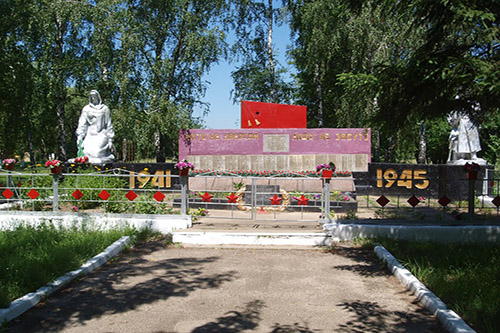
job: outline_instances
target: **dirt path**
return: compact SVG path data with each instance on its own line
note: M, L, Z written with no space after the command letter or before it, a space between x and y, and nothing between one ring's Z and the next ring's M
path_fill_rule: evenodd
M186 248L165 248L158 242L141 246L125 254L31 310L7 326L7 332L442 332L441 328L435 319L417 304L415 299L375 259L371 252L342 245L332 252L311 249L229 248L192 247Z

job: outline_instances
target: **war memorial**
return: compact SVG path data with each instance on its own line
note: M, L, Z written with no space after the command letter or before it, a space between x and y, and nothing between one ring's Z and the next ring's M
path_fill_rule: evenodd
M434 197L444 202L466 198L471 190L468 182L458 180L465 177L464 165L474 164L479 166L476 179L485 178L485 170L491 169L484 160L477 157L477 152L481 150L477 127L471 122L466 114L455 112L450 113L449 120L452 130L449 136L449 155L447 164L433 165L378 163L371 163L371 130L367 128L307 128L306 107L301 106L241 101L241 129L188 129L179 131L178 148L179 161L188 160L197 171L189 179L189 189L195 192L231 191L233 179L219 176L224 173L228 176L250 176L254 173L268 173L275 176L279 173L290 172L295 173L318 172L318 166L330 163L350 177L334 177L328 180L332 190L348 194L350 202L332 204L333 210L343 212L357 208L356 199L357 195L393 195L413 197ZM67 161L67 165L73 165L84 157L86 162L105 168L129 171L129 185L131 189L140 189L147 183L159 189L180 189L180 178L169 176L180 174L174 163L132 163L116 162L112 152L114 133L109 108L103 104L99 92L92 90L89 97L89 104L83 108L77 127L78 158ZM291 180L280 180L280 185L265 188L271 181L259 180L256 184L266 195L279 194L281 189L287 192L323 192L325 182L302 182ZM223 198L210 200L211 208L229 209L229 201ZM488 194L483 182L478 181L473 184L475 195ZM200 197L192 200L191 207L200 207L200 202L208 202ZM320 204L312 200L307 205L319 208ZM286 210L291 210L300 201L294 201ZM250 186L250 180L242 179L246 186ZM265 204L261 194L261 204Z
M345 222L338 214L355 215L358 210L360 197L374 195L377 203L382 209L392 200L403 198L413 209L427 198L435 198L444 209L453 200L468 200L468 215L473 218L476 195L489 194L490 187L484 187L485 170L492 168L476 155L480 148L478 130L466 115L458 113L449 114L453 128L449 137L450 154L447 164L435 165L371 163L371 132L369 128L307 128L304 107L252 102L242 103L242 129L192 129L179 131L179 163L133 163L117 162L113 153L114 130L109 108L104 104L98 92L93 89L90 93L88 104L82 110L77 129L78 156L66 162L62 171L60 160L47 161L53 180L51 196L44 199L51 202L53 212L15 213L0 215L2 224L14 216L34 225L44 219L57 219L59 224L73 227L78 223L103 228L118 225L124 221L138 227L146 227L172 236L171 242L196 244L291 245L331 247L334 241L384 235L396 238L498 242L498 228L471 228L453 225L427 225L422 223L381 220L375 223L364 220ZM39 302L48 292L42 288L41 296L35 293L33 299L21 300L22 308L11 307L0 313L0 320L11 320ZM400 281L410 289L417 288L426 295L422 302L431 309L441 302L430 292L408 278ZM21 192L22 182L15 188L11 169L7 169L9 182L2 194L9 201ZM66 182L79 167L92 168L100 172L74 175L76 189L65 188ZM107 188L107 178L126 177L128 188ZM76 202L73 215L58 211L58 199L64 202ZM203 221L203 227L193 225L193 216L209 214L219 224ZM388 263L389 269L396 267L386 250L376 246L376 255ZM238 232L240 228L260 228L261 224L283 232ZM105 263L113 254L96 256L88 265L94 269ZM79 213L79 204L93 207L103 205L104 212ZM127 214L107 214L107 207L125 204ZM468 326L454 315L448 315L441 321L462 327ZM28 193L33 209L42 189L35 186ZM229 230L209 232L214 225L228 227L219 221L232 218ZM91 187L84 187L78 177L91 179ZM115 256L123 245L119 243L112 250ZM498 207L500 199L498 195L492 202ZM149 210L134 210L133 204ZM180 215L173 213L173 208L180 208Z

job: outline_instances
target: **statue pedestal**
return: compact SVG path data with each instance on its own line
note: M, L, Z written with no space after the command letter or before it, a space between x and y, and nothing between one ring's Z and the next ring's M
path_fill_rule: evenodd
M461 159L449 161L448 160L447 165L460 166L464 165L467 163L475 163L479 165L483 165L483 166L487 165L487 161L481 158L476 158L478 159Z

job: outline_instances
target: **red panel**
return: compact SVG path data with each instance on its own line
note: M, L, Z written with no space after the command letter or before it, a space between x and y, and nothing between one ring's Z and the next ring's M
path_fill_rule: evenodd
M247 129L258 128L307 128L307 106L301 106L269 103L246 101L241 101L241 128Z

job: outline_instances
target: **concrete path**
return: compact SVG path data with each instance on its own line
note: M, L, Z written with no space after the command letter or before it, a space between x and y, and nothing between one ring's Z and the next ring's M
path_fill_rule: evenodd
M6 332L442 332L437 322L375 258L372 251L367 251L340 244L334 251L300 248L202 247L166 248L158 241L134 249L62 291L6 326Z

